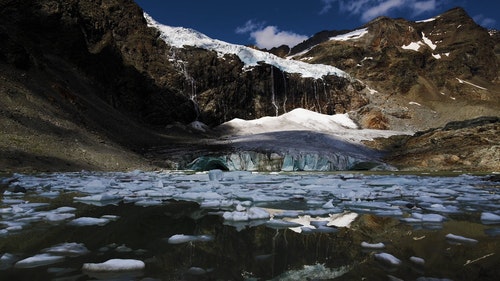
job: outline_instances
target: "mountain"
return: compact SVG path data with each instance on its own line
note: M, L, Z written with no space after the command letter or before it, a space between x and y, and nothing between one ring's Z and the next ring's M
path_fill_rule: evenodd
M497 115L500 101L499 72L499 45L498 36L479 26L460 8L455 8L433 18L418 22L380 17L361 27L356 31L339 35L325 36L325 32L319 33L291 50L289 57L297 60L334 65L362 81L376 94L371 95L370 105L363 109L362 124L369 126L373 123L392 128L407 125L416 130L445 125L449 121L473 118L483 115ZM382 123L373 122L373 118L386 120Z
M299 108L330 115L347 113L363 129L387 129L409 131L423 130L449 122L487 115L498 115L498 34L479 27L459 8L428 21L415 23L399 19L379 18L354 31L324 31L288 52L281 48L273 54L216 40L190 29L163 26L148 16L131 0L28 0L24 1L2 0L0 4L0 123L2 130L0 149L0 170L34 169L61 170L178 167L164 155L181 154L192 159L203 154L235 150L234 142L213 141L221 131L213 132L203 126L215 127L236 118L248 120L281 115Z

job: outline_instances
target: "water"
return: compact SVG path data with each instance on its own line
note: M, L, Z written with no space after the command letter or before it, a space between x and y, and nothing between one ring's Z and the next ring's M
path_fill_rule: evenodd
M87 280L91 279L122 280L258 280L394 280L417 280L424 277L457 280L498 280L500 259L500 199L498 182L490 180L491 175L474 176L470 175L434 176L429 175L318 173L262 173L214 171L207 173L133 171L129 173L61 173L5 177L1 179L3 195L0 205L0 280ZM83 270L84 264L105 262L112 259L128 259L144 263L144 269L98 272ZM31 257L58 258L53 261L24 262ZM384 255L398 260L397 265L381 259Z

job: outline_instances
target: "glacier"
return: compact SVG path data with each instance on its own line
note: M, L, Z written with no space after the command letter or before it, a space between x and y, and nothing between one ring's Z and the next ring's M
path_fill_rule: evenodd
M285 72L292 73L298 73L305 77L309 77L318 79L328 75L333 75L346 78L351 79L350 75L343 71L333 66L318 64L311 64L299 61L284 59L269 53L253 49L245 46L234 44L211 38L199 32L189 28L181 27L174 27L161 24L156 21L149 15L145 12L144 16L146 19L149 27L155 28L161 33L160 38L173 47L182 48L185 46L193 46L208 50L216 51L221 56L228 54L232 54L237 55L247 68L255 66L261 61L274 66Z

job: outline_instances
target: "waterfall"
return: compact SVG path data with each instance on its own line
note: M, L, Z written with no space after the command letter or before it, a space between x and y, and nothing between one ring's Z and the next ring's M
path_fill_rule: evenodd
M176 58L175 51L174 49L171 49L171 53L172 53L170 61L172 61L175 67L179 69L183 75L185 80L190 88L189 99L192 101L196 115L196 121L198 120L200 115L200 111L199 106L196 99L197 98L196 83L195 79L189 74L187 67L187 62L184 61Z
M276 103L275 97L274 80L274 68L275 67L271 66L271 89L272 97L271 95L272 104L275 109L275 116L278 116L279 114L279 109L277 104Z
M285 72L283 71L281 72L282 74L284 88L284 92L283 109L284 113L288 112L287 111L286 109L287 95L287 90L286 79Z
M317 86L317 81L318 80L314 79L314 85L313 85L315 101L316 101L318 109L317 108L317 112L322 113L321 111L321 107L320 100L318 95Z

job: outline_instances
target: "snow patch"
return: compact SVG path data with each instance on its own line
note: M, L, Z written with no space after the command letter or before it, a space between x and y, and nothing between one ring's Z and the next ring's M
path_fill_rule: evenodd
M342 41L353 40L358 39L362 37L369 32L367 28L363 28L363 29L356 30L351 32L333 37L330 37L329 40L336 41Z
M408 50L419 51L420 47L424 44L421 42L411 42L411 43L407 45L403 45L402 48Z
M426 36L424 32L422 32L422 39L426 45L427 45L433 50L435 50L437 46L438 45L436 45L427 37Z
M436 18L428 18L430 19L418 20L420 21L415 21L415 23L418 23L431 22L436 20Z

